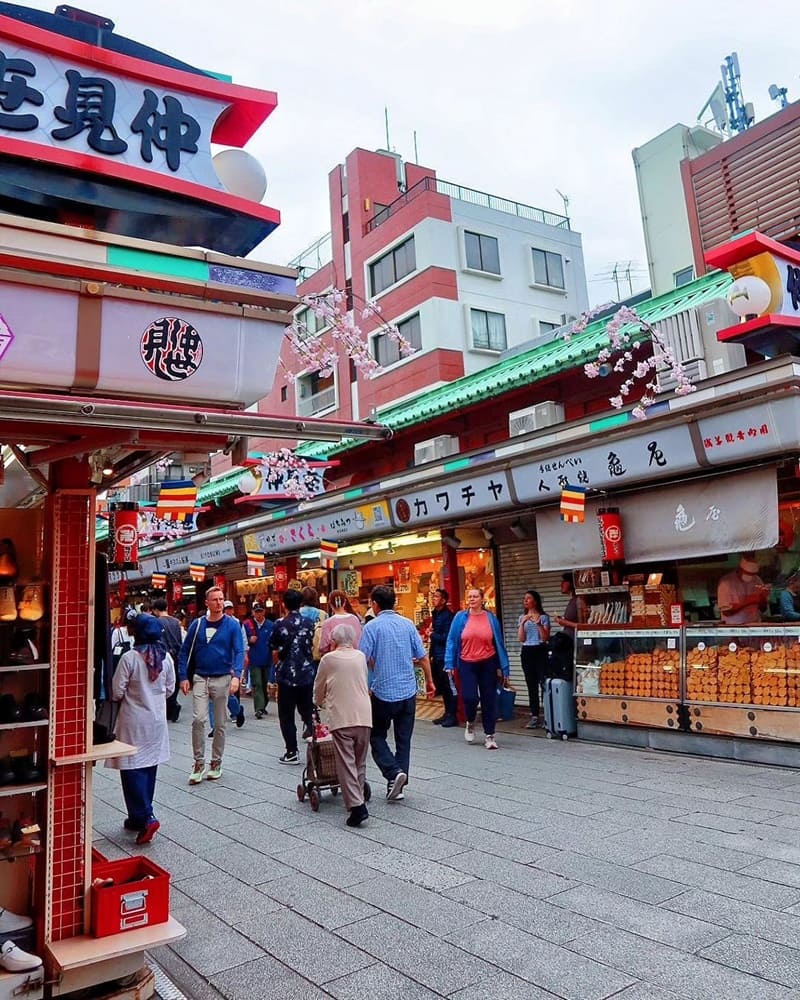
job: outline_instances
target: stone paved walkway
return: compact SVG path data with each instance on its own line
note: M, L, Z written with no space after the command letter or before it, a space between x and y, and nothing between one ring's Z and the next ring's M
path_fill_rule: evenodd
M442 731L425 720L416 725L411 780L404 803L388 803L372 762L368 773L375 791L369 823L359 832L346 829L341 799L325 795L318 814L295 798L301 768L282 766L276 716L230 729L223 780L189 789L189 719L170 727L174 757L159 773L158 812L163 828L146 852L172 873L172 912L190 930L187 939L154 956L191 999L368 1000L543 1000L555 997L571 1000L798 1000L800 996L800 772L503 733L498 753L465 744L461 730ZM117 773L98 769L95 799L96 847L111 857L138 852L131 835L122 831L122 801Z

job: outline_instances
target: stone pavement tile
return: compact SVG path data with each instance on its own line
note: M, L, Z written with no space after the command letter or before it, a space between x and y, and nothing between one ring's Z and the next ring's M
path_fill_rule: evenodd
M384 965L377 963L325 984L326 993L340 1000L416 1000L434 1000L444 995L433 991L396 971Z
M800 864L800 846L794 846L769 839L773 828L764 825L758 836L737 834L699 827L692 830L692 838L702 843L745 851L754 854L759 854L764 857L796 864Z
M759 855L729 848L724 848L717 845L710 845L693 839L683 838L677 835L668 843L664 845L663 853L688 861L700 863L727 871L736 871L741 872L750 865L762 859Z
M337 888L345 888L363 881L368 877L368 868L359 860L353 860L322 848L306 849L301 851L292 850L276 856L280 863L296 871L302 872L324 883ZM293 871L284 871L282 875L291 875Z
M361 866L361 876L357 881L362 882L366 879L365 868L373 869L395 877L400 880L430 889L440 891L470 880L473 876L462 872L452 863L454 859L448 858L442 863L427 860L394 848L379 848L373 843L368 847L365 841L360 843L364 853L358 855L356 859Z
M800 987L800 951L793 947L788 947L750 935L735 934L702 950L699 954L714 961L740 970L768 981L780 983L792 987Z
M626 988L614 997L613 1000L681 1000L678 994L665 990L663 990L649 983L637 983L636 985Z
M216 871L206 874L182 880L180 884L180 891L186 896L203 906L210 912L230 925L241 925L245 933L251 925L268 922L268 915L281 909L281 904L259 892L254 888L229 875Z
M195 820L174 811L159 808L158 816L161 826L158 836L167 838L182 846L187 848L202 856L209 852L231 846L231 841L228 835L212 829Z
M119 860L131 856L134 852L134 847L139 854L140 850L135 844L135 838L131 839L130 849L128 850L105 838L99 837L95 837L92 841L92 847L101 853L107 860Z
M480 879L446 891L445 896L465 904L479 913L480 917L498 917L509 924L554 944L563 944L599 926L596 922L569 909L563 909L547 901L528 896L488 881ZM563 893L550 898L555 902L562 897Z
M484 919L485 914L438 893L390 876L378 876L348 888L347 892L358 899L363 900L378 908L425 930L436 936L443 937L456 929Z
M558 851L536 861L536 868L570 878L573 884L580 882L611 890L628 897L651 903L658 903L684 892L688 885L653 874L647 874L645 869L625 867L566 851Z
M741 874L755 877L789 887L800 888L800 864L792 864L771 860L760 860L741 870Z
M750 820L740 819L718 815L702 809L694 810L684 809L682 813L676 815L675 822L693 827L701 827L748 836L758 837L763 831L763 826L760 821L754 822Z
M253 886L292 874L291 870L273 858L266 858L257 850L238 843L229 843L226 847L207 852L205 856L208 862L216 868L226 872L245 884Z
M222 831L236 824L236 813L215 804L203 800L185 789L186 779L190 771L187 770L180 788L172 787L164 788L157 786L155 801L159 807L164 806L201 823L211 829Z
M576 952L625 972L645 982L694 1000L796 1000L796 995L781 985L766 982L759 978L615 928L607 927L571 943L569 947Z
M262 949L202 906L173 891L171 901L171 912L187 929L187 936L170 947L199 973L207 978L219 972L237 967L244 963L265 957Z
M352 886L347 893L322 883L302 873L296 873L261 885L258 892L270 897L270 901L277 901L274 905L282 904L326 929L333 929L375 914L379 911L366 903L352 897Z
M470 851L447 860L447 864L472 877L487 880L536 898L546 898L578 883L562 875L549 873L534 867L475 851Z
M688 807L695 798L704 804L711 801L728 802L741 797L741 792L736 783L726 782L720 786L709 783L693 784L688 781L685 776L670 777L666 775L659 775L635 782L636 786L641 788L652 789L661 793L671 793L683 797Z
M210 977L211 984L229 1000L261 1000L261 998L280 998L280 1000L329 1000L330 994L321 990L296 972L266 954L257 961L237 962L236 967L222 973Z
M800 901L800 889L786 887L752 876L731 872L665 855L636 864L631 871L640 871L664 878L680 879L686 888L698 888L776 909L782 909Z
M203 874L212 870L212 866L207 861L165 837L161 839L157 834L147 849L147 857L169 872L173 883L183 879Z
M683 950L692 952L703 946L719 940L729 934L727 926L720 926L696 918L692 915L682 915L662 907L671 905L671 900L660 906L636 900L618 893L592 886L578 886L550 898L549 903L584 916ZM706 913L700 909L691 913Z
M329 851L349 856L355 856L363 851L373 849L375 842L367 836L367 829L374 822L371 808L369 821L360 828L347 828L344 824L333 826L316 818L310 822L294 827L291 834L297 842L297 849L307 852L311 849L308 845L315 845Z
M465 847L512 860L524 864L534 863L537 858L545 855L551 851L551 847L512 837L499 837L490 831L470 826L455 825L441 836Z
M438 861L463 852L462 845L448 841L446 831L438 836L395 826L390 817L385 820L371 817L369 822L362 828L365 838L381 846L398 848L413 855L433 861Z
M330 931L326 930L297 913L285 909L270 916L264 924L249 929L248 936L263 947L265 951L297 973L320 986L329 981L373 964L373 960L366 952L339 939ZM346 933L348 927L359 926L369 920L346 925L338 934Z
M294 826L308 820L308 804L300 805L295 796L294 803L295 808L283 807L270 803L257 803L240 808L231 814L234 818L243 816L252 818L269 828L286 831L290 833ZM287 798L287 802L291 805L291 801Z
M450 994L449 1000L560 1000L555 995L511 974L503 972L490 978L489 980Z
M366 951L380 961L440 994L447 995L465 987L484 982L497 972L496 967L434 936L388 914L382 914L339 929L336 934L352 944Z
M700 913L706 919L722 927L745 934L750 934L790 947L796 947L800 942L800 905L780 911L748 903L719 894L700 890L691 890L666 902L663 906L671 911L691 915Z
M450 940L469 953L484 959L545 990L571 1000L600 1000L615 994L635 981L632 977L593 961L582 959L572 952L523 932L499 920L487 920L451 935Z
M273 856L292 850L307 850L307 843L299 837L281 830L272 829L262 822L252 818L239 815L239 819L237 824L225 830L224 833L231 841L247 845L254 845L262 853L267 856Z

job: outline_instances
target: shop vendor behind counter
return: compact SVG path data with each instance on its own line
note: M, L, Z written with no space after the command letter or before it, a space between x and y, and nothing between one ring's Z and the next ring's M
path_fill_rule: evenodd
M763 582L758 574L760 569L753 553L742 553L736 569L721 578L718 585L717 600L722 621L729 625L742 625L758 623L762 621L762 613L766 610L770 587Z

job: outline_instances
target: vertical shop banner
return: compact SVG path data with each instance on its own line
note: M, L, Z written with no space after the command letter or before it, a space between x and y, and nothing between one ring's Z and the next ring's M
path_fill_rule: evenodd
M183 596L183 585L181 580L173 580L172 585L172 595L173 601L178 602L182 600Z
M560 514L562 521L573 523L583 523L585 518L586 488L567 483L562 489L560 505Z
M214 577L214 585L224 591L226 584L226 578L224 574L216 574Z
M286 590L288 582L288 576L286 564L274 564L274 586L276 591L282 591Z
M338 542L322 539L320 542L320 563L323 568L331 569L336 567L338 551Z
M778 506L776 469L763 468L747 472L734 473L672 485L615 499L625 531L625 557L629 564L676 560L765 549L775 546L778 540ZM599 566L604 558L595 515L601 507L597 501L589 501L587 521L581 525L568 525L561 521L559 511L553 507L537 513L536 522L540 564L542 570L565 570Z
M265 554L249 550L246 552L247 574L248 577L263 577L265 574Z
M197 563L191 563L189 566L189 571L190 579L195 582L203 582L205 579L205 566Z
M164 590L166 588L167 578L166 574L160 573L155 573L151 575L151 587L154 589Z

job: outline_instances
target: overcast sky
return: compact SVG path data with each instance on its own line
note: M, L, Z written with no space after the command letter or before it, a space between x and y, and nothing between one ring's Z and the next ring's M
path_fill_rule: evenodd
M573 227L582 233L592 303L613 297L614 284L600 279L618 262L633 262L635 289L647 286L646 264L631 150L679 121L691 125L719 79L719 65L732 50L738 50L745 100L754 102L757 121L778 110L766 92L771 83L788 87L790 100L800 97L798 46L794 26L798 7L783 0L758 5L742 0L602 0L481 0L350 0L192 0L79 0L78 5L114 20L118 32L203 68L231 74L237 83L277 91L280 105L246 148L263 162L270 183L264 202L281 210L282 225L255 253L260 258L283 264L328 230L327 174L353 147L385 147L384 106L389 108L391 148L413 161L415 130L420 163L435 169L440 178L555 212L564 210L556 188L568 196ZM26 5L52 11L57 4L31 1Z

